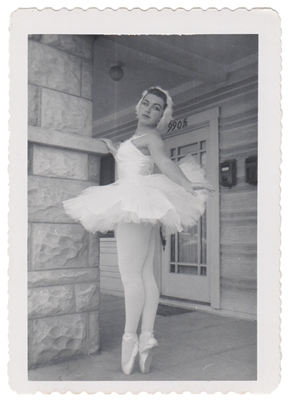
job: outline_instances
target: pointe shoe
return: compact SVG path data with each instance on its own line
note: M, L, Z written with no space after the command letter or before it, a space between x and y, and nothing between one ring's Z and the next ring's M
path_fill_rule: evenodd
M123 373L129 376L132 372L138 352L138 348L139 344L138 342L138 338L136 334L132 334L126 333L123 336L122 341L122 345L121 364Z
M152 359L155 349L158 345L157 341L154 337L153 333L147 332L144 333L141 333L140 337L139 346L139 366L142 373L145 374L149 373L151 367Z

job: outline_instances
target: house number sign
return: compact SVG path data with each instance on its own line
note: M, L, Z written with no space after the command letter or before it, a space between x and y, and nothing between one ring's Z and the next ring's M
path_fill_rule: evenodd
M175 131L180 130L188 126L188 124L187 117L181 119L172 121L168 124L168 129L167 133Z

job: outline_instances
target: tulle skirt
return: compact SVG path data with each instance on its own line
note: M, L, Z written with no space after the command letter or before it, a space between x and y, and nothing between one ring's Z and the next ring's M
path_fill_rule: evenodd
M93 186L86 189L77 197L63 202L66 213L73 219L80 222L85 229L93 233L98 232L106 232L114 229L117 224L122 222L145 223L155 224L162 223L172 232L181 231L196 224L205 210L205 205L208 193L204 190L196 190L197 196L194 196L162 174L153 174L151 175L139 175L128 178L123 178L110 185L102 186ZM187 156L179 162L180 168L191 182L207 182L204 171L192 156Z

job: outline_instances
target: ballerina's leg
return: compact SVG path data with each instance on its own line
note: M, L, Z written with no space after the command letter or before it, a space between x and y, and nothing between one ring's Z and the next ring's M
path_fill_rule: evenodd
M119 270L124 288L125 300L125 312L126 316L125 321L125 333L136 333L143 308L145 300L145 291L142 272L145 260L146 260L149 248L149 240L152 228L153 226L149 225L130 223L122 223L117 225L117 243Z
M158 306L159 300L159 290L155 279L154 272L154 264L155 248L157 227L154 227L151 232L149 242L148 253L144 263L142 273L145 295L141 324L141 332L153 332L154 328L154 324Z
M137 330L145 299L145 292L143 283L142 272L143 266L147 255L150 235L151 231L151 226L147 226L140 224L127 223L123 224L119 224L117 228L117 243L119 268L122 282L124 287L125 301L125 332L122 340L121 363L123 372L128 375L132 373L138 350L138 343Z
M141 329L141 334L139 340L139 366L142 373L149 373L155 348L159 345L153 334L155 319L157 311L159 299L159 290L154 275L154 260L156 236L157 230L155 226L151 233L149 241L149 248L147 256L143 266L143 270L142 272L145 294L145 300L142 314Z

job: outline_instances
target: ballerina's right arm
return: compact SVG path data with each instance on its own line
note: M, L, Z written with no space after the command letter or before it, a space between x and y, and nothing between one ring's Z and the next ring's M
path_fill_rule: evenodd
M159 168L163 174L164 174L169 178L176 183L180 185L188 192L194 195L197 195L195 190L207 189L212 195L216 190L208 183L200 182L193 182L189 181L182 171L178 165L169 158L166 154L163 140L157 135L152 134L147 136L147 146L152 157Z
M110 139L102 138L100 139L105 143L107 147L109 152L115 157L116 154L118 149L118 146L111 141Z

